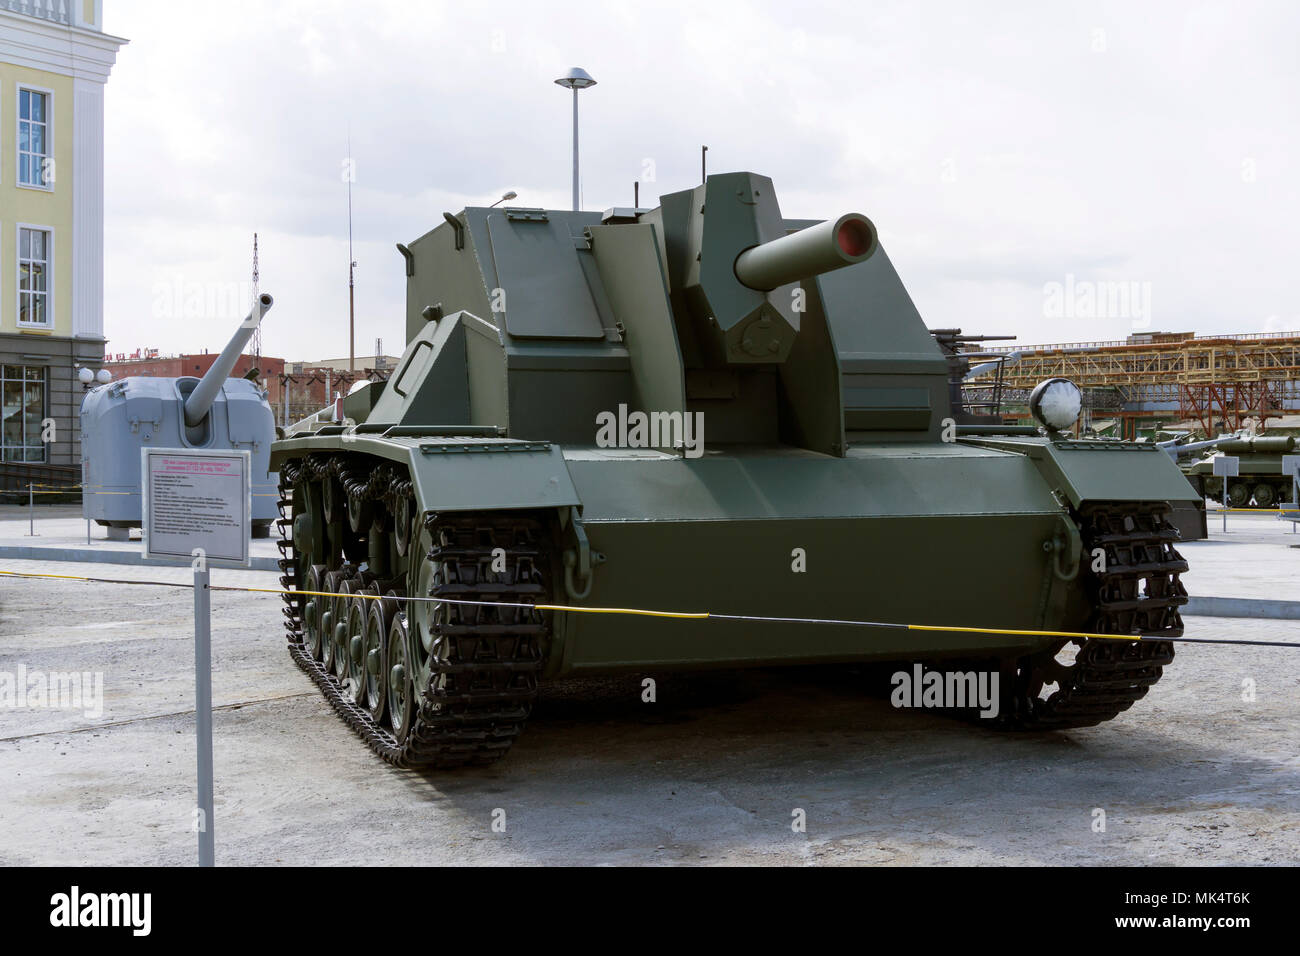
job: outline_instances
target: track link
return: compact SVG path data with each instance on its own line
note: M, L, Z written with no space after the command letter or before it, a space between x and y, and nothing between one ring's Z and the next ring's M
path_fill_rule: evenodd
M338 715L382 758L399 767L444 768L492 763L504 755L519 736L535 702L549 623L544 613L527 608L425 604L429 638L427 679L416 696L410 726L400 735L374 719L365 706L355 703L344 685L303 644L303 599L285 594L289 655L317 686ZM425 526L434 543L425 556L436 570L427 597L489 602L543 603L546 599L545 527L541 521L508 513L426 515ZM308 476L343 473L348 492L391 506L412 491L411 482L383 468L371 470L372 480L362 485L356 468L316 460L307 471ZM279 522L285 587L295 587L298 555L292 548L292 521ZM292 485L300 472L287 466L281 476L280 507L285 519L292 514ZM420 636L407 633L408 653L424 652ZM414 619L415 606L403 601L400 626Z
M1188 600L1179 575L1189 567L1174 546L1180 535L1168 519L1169 505L1104 504L1087 506L1079 516L1085 570L1096 547L1105 553L1105 572L1088 574L1085 584L1094 609L1088 630L1100 634L1183 635L1180 607ZM1001 725L1014 730L1055 730L1092 726L1116 717L1144 697L1174 658L1174 643L1148 638L1130 643L1108 639L1084 639L1071 664L1057 663L1058 650L1022 661L1002 702ZM1043 688L1056 682L1057 689L1044 699L1040 695Z

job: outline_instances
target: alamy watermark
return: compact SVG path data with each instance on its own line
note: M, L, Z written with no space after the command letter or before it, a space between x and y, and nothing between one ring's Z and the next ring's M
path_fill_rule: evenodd
M81 710L87 719L99 719L103 714L103 672L47 672L28 669L20 663L16 672L0 671L0 709L12 709L25 708Z
M179 320L189 319L240 320L247 317L254 290L251 281L210 282L186 281L178 274L172 280L155 282L152 289L152 318Z
M893 706L899 708L967 709L978 707L981 718L996 718L999 712L999 673L995 671L927 671L921 663L915 663L911 671L896 671L891 678L893 689L890 699Z
M68 893L56 893L51 898L50 924L54 927L63 928L91 927L96 928L114 927L131 929L133 935L139 937L151 935L152 893L99 893L83 892L74 884Z
M1077 280L1073 273L1068 273L1063 282L1051 281L1044 284L1044 317L1051 319L1128 319L1136 329L1150 325L1152 316L1151 306L1152 286L1150 282L1106 280Z
M702 412L659 412L629 411L627 404L619 404L617 412L603 411L596 415L596 445L602 448L680 448L686 458L700 458L703 453L704 416Z

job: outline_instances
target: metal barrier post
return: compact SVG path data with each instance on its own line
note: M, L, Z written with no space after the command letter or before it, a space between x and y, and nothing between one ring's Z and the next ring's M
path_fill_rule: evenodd
M1223 532L1227 533L1227 514L1231 507L1231 503L1228 491L1228 478L1239 476L1239 458L1233 456L1219 455L1213 459L1213 474L1222 477L1223 505Z
M1223 494L1224 506L1222 514L1223 518L1223 531L1227 533L1227 515L1229 507L1228 486L1228 476L1225 474L1223 478Z
M34 530L34 487L33 483L29 482L29 536L37 536Z

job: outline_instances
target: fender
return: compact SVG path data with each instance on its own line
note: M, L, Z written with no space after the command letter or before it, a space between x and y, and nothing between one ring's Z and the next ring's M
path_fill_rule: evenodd
M962 437L961 442L1023 454L1032 460L1049 486L1076 508L1088 502L1161 501L1197 501L1197 494L1180 470L1158 445L1128 442L1031 437L1000 437L994 438Z

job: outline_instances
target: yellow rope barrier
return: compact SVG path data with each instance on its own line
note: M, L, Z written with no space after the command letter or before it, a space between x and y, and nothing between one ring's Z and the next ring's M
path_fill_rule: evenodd
M1144 635L1127 635L1081 632L942 625L905 624L873 621L775 617L704 612L681 612L650 609L591 607L515 602L498 602L440 598L394 597L370 594L209 585L209 590L216 591L347 598L366 600L390 600L478 606L513 607L569 613L617 614L681 619L741 621L759 623L786 623L852 626L886 629L1026 637L1047 637L1077 640L1099 639L1126 642L1149 640L1258 646L1300 647L1300 642L1260 641L1175 637L1160 634ZM193 585L175 582L97 578L84 576L0 570L0 576L69 580L98 583L150 585L193 589Z

